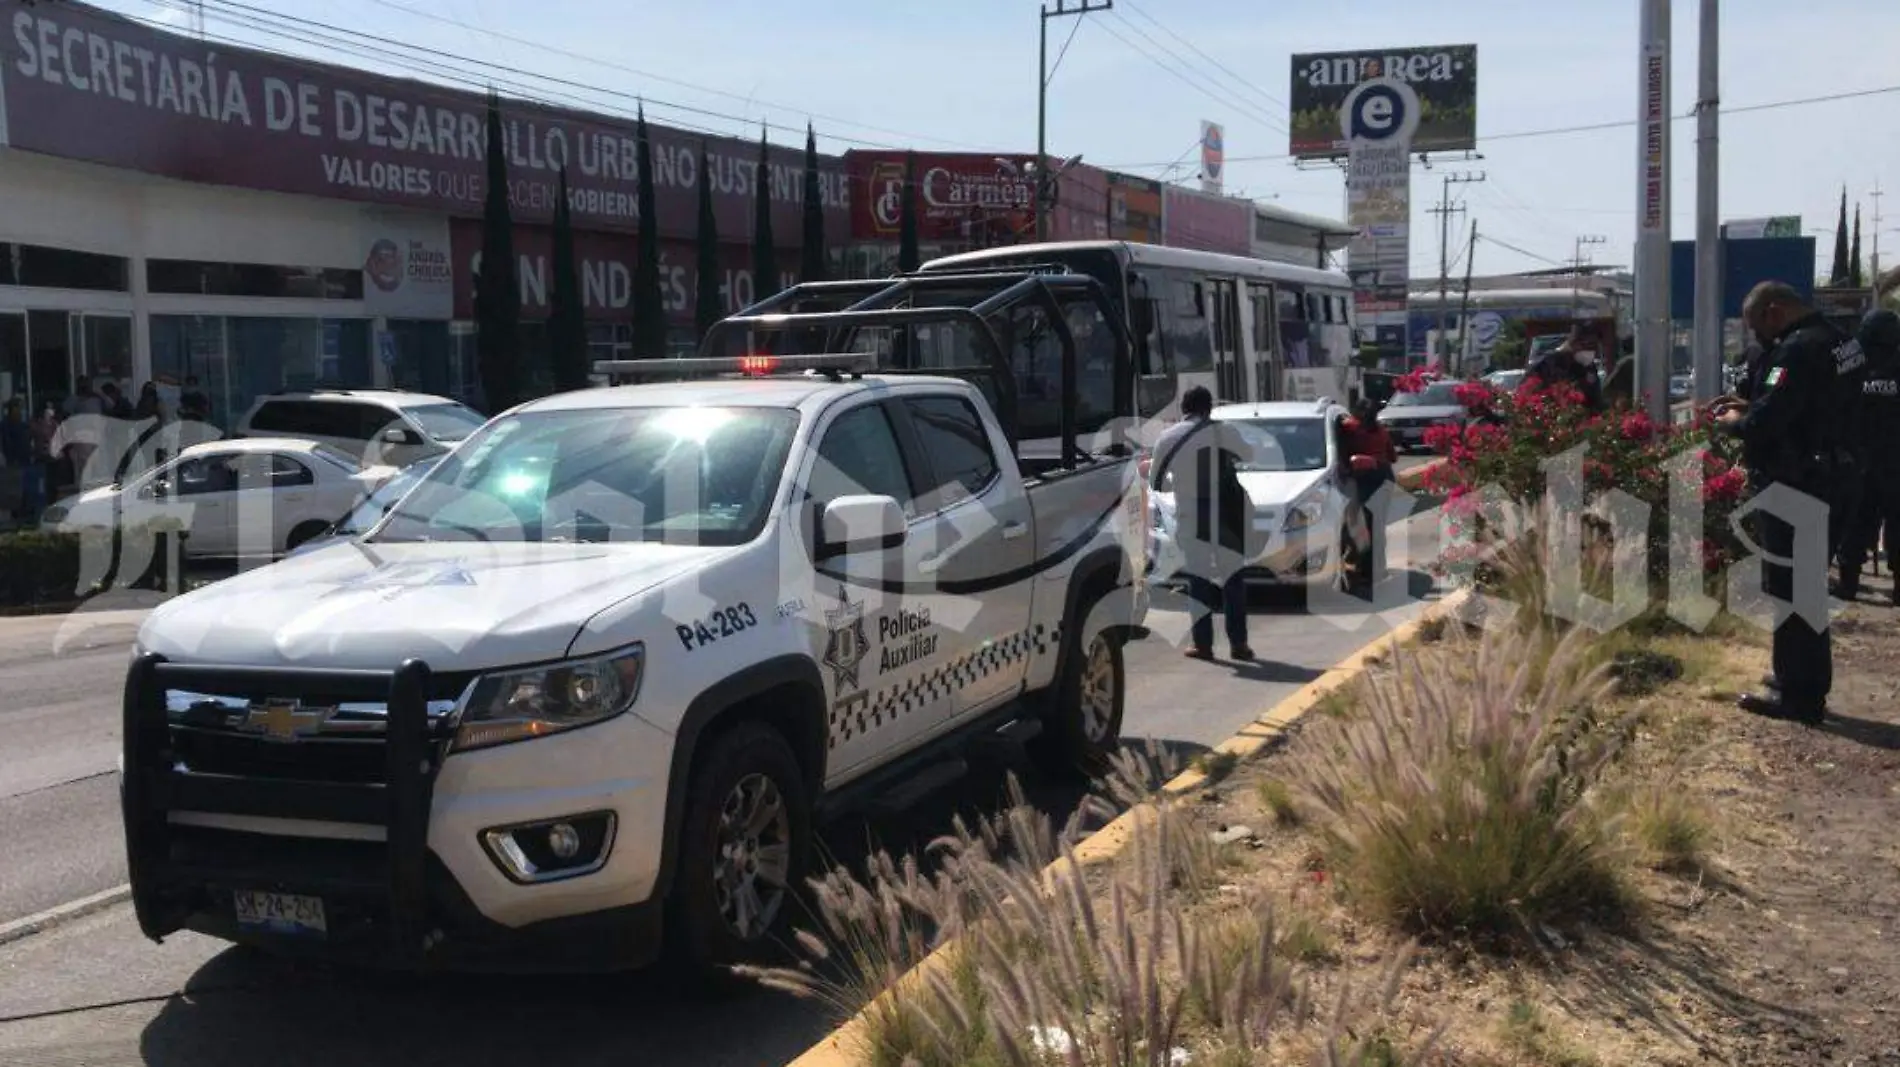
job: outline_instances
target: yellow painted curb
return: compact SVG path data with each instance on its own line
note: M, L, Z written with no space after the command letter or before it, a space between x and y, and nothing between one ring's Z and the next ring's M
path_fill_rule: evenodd
M1459 589L1426 608L1418 617L1373 640L1277 704L1212 750L1245 762L1280 737L1306 713L1359 676L1397 647L1412 642L1428 621L1454 612L1468 597L1468 590ZM1153 809L1145 804L1126 811L1072 848L1075 861L1086 868L1115 859L1131 839L1136 823ZM861 1067L858 1034L868 1007L786 1065L790 1067ZM1210 779L1200 771L1188 769L1160 787L1164 794L1183 794L1208 785ZM907 987L921 981L937 966L953 943L944 944L928 955L899 981ZM1045 883L1065 871L1068 859L1059 859L1042 873Z

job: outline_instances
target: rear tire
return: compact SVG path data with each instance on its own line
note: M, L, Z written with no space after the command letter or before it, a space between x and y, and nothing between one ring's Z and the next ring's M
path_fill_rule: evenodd
M812 840L811 807L807 787L791 747L777 731L762 723L748 720L717 737L697 765L690 780L680 836L680 863L669 908L670 948L677 960L702 986L721 991L738 983L730 968L738 965L783 962L790 942L789 931L807 869Z
M291 530L286 540L285 553L293 551L315 538L323 534L328 528L326 524L312 520L301 524Z
M1089 636L1084 647L1080 633L1084 622L1102 598L1098 598L1081 611L1064 636L1065 650L1060 676L1043 697L1042 732L1027 743L1028 754L1040 769L1054 777L1103 777L1112 768L1112 757L1119 746L1126 700L1123 649L1125 638L1113 627Z

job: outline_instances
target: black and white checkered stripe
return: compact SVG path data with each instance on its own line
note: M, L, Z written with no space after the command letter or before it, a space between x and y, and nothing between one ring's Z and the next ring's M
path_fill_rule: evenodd
M830 710L828 736L831 749L899 721L903 716L949 698L962 689L987 676L1031 657L1038 659L1054 654L1060 646L1061 626L1037 625L1001 638L952 661L929 668L921 674L878 690L855 693L837 700Z

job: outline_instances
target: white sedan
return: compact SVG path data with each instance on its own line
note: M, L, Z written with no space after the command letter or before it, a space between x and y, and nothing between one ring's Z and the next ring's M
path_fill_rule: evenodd
M1243 575L1248 581L1273 584L1346 583L1346 563L1369 538L1363 513L1357 506L1336 430L1336 421L1347 413L1338 403L1323 401L1223 405L1213 410L1213 419L1231 423L1248 452L1240 462L1238 476L1254 511L1253 551ZM1176 543L1175 502L1170 474L1152 501L1154 578L1165 581L1178 576L1185 559Z
M249 438L208 442L185 448L175 457L131 478L126 484L94 488L49 507L40 520L44 530L78 534L174 523L188 532L184 551L195 557L276 557L320 534L396 472L394 467L364 467L351 455L326 445L291 439Z

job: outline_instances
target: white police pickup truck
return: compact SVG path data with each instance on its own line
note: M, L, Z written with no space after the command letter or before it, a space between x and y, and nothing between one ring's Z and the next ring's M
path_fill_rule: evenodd
M405 967L614 968L645 964L665 945L694 967L714 970L783 941L819 821L836 809L942 778L959 744L1010 730L1055 764L1090 766L1116 744L1123 712L1122 642L1140 631L1145 496L1130 459L1097 457L1027 480L983 392L960 378L864 374L862 356L663 361L668 373L746 370L771 374L590 389L534 401L494 419L448 455L370 533L177 597L143 624L126 687L122 794L133 898L148 937L189 929L282 952Z

